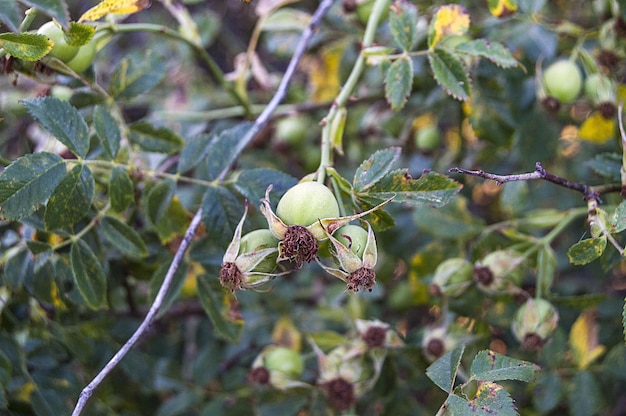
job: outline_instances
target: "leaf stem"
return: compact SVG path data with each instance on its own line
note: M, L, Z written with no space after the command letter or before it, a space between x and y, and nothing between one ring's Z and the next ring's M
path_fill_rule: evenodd
M383 14L390 6L391 0L376 0L368 20L361 44L361 51L355 63L349 76L341 90L335 99L327 115L321 122L323 126L322 133L320 164L317 171L317 176L316 180L321 183L325 181L326 168L332 166L331 157L332 148L331 143L331 127L339 109L345 107L361 76L365 67L365 57L362 50L372 45L379 22Z

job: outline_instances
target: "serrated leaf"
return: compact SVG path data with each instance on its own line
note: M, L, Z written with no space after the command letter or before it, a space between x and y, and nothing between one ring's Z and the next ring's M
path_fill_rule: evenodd
M388 102L393 110L398 110L403 108L411 92L413 79L413 66L411 58L407 56L402 56L389 65L385 73L385 95Z
M157 128L147 122L142 122L133 123L130 127L129 136L131 142L139 146L146 151L170 154L176 153L180 151L184 143L182 138L167 128L161 127Z
M599 326L595 319L595 313L591 308L582 312L572 326L569 336L569 342L572 352L572 359L579 369L585 369L605 352L605 347L599 343Z
M258 168L245 170L238 176L234 185L235 189L253 204L257 205L261 199L265 196L265 191L269 185L272 185L271 197L279 197L290 188L294 186L298 181L296 178L281 171L267 168Z
M240 153L239 144L243 138L253 125L251 122L244 122L219 132L211 142L209 146L207 161L207 165L210 177L214 179L228 166L229 166Z
M494 42L484 39L476 39L464 43L455 48L456 52L472 56L485 58L496 65L503 68L510 68L520 65L518 61L514 58L508 49L502 44L498 42Z
M220 284L216 276L202 275L198 277L198 296L204 309L211 321L216 334L230 343L234 343L240 338L244 323L239 314L237 309L236 302L230 293L227 292Z
M52 48L53 44L46 36L33 33L21 33L17 34L11 33L0 33L0 48L1 48L15 58L30 61L36 61L42 58L48 54Z
M81 158L85 157L89 148L89 130L87 124L77 110L67 102L53 97L44 97L22 101L29 113L42 125L42 127L55 137L77 156Z
M390 7L389 22L389 29L397 47L405 51L410 51L417 40L417 32L418 16L417 9L413 4L405 2L396 2Z
M214 136L210 134L201 134L186 141L180 155L180 158L178 166L178 172L181 173L188 171L192 169L208 156L210 148L210 143Z
M3 270L3 283L12 291L16 291L22 288L24 282L32 276L34 264L32 255L26 247L22 247L16 250L11 250L8 255L4 260L6 260Z
M615 153L603 153L597 155L592 159L586 162L585 165L592 169L596 174L610 181L617 182L621 181L620 168L621 170L622 155Z
M493 16L500 18L510 16L516 11L518 7L517 0L487 0L488 5L489 9Z
M86 11L79 19L79 22L84 21L94 21L109 14L132 14L142 10L151 4L150 0L102 0L100 3Z
M124 211L127 208L134 202L134 185L127 172L123 169L119 167L115 167L111 170L111 174L109 184L109 195L112 209L118 212Z
M7 167L0 175L0 218L4 218L9 221L17 220L30 215L36 211L49 197L65 175L65 161L58 156L50 153L41 152L41 153L28 154L18 159Z
M147 53L143 59L134 58L122 60L112 76L110 81L109 90L113 98L117 100L130 100L138 96L147 92L158 84L162 80L165 75L166 66L165 61L161 56L154 53Z
M13 0L0 0L0 21L8 26L11 31L17 32L19 24L21 23L19 9L17 3Z
M243 210L243 204L238 200L234 194L224 187L221 186L208 188L202 201L203 219L208 234L214 238L217 243L223 246L227 246L233 236L235 229L241 218Z
M602 395L602 387L591 372L587 371L576 372L571 382L571 389L568 394L569 414L573 416L584 416L600 414L600 410L604 402Z
M356 191L364 191L375 184L392 170L393 165L399 157L402 149L398 147L389 147L391 148L382 149L375 152L366 160L360 164L355 173L353 180L353 186Z
M129 257L138 258L142 258L148 255L148 250L140 235L133 229L125 223L114 217L106 216L101 221L101 226L104 237L117 249Z
M79 47L85 45L91 41L95 33L95 27L74 22L71 22L68 30L65 34L64 38L67 44L71 46L75 46Z
M146 212L149 219L155 225L164 215L170 205L176 189L175 183L170 180L164 180L159 182L148 190L146 196Z
M62 0L21 0L21 2L32 7L34 7L43 12L47 14L55 19L65 27L69 26L69 15L66 2Z
M447 93L457 99L464 101L469 99L471 92L471 82L463 64L459 57L441 48L436 48L428 52L429 63L436 81Z
M555 277L557 264L556 252L548 245L542 245L539 250L537 257L537 284L538 288L541 288L541 293L546 294L550 291Z
M502 416L519 416L513 400L507 391L501 385L490 382L484 382L479 385L478 390L475 396L471 401L454 394L448 397L447 403L448 405L447 409L451 415L460 416L491 416L495 415Z
M440 7L434 16L429 27L428 42L429 48L432 49L441 41L444 36L457 36L466 34L470 26L470 16L464 6L453 4L448 4Z
M44 217L44 221L47 230L54 230L73 225L86 215L91 204L95 190L95 185L93 176L91 171L86 165L80 164L74 167L63 179L53 192L46 206Z
M412 179L405 169L400 169L386 174L382 179L371 186L367 191L362 193L366 196L373 197L385 200L394 197L392 202L408 204L414 206L427 205L433 207L442 207L452 200L462 187L459 183L444 175L433 172L424 173L419 179Z
M426 371L426 375L440 388L444 391L448 393L452 391L465 346L462 344L453 350L449 351L439 358L428 367Z
M93 117L93 124L99 139L100 139L102 146L108 158L115 159L119 150L121 141L121 132L117 122L113 116L109 113L105 107L101 106L97 106L94 110Z
M478 380L485 381L517 380L527 382L534 380L535 372L539 370L539 367L530 362L514 359L494 352L489 350L483 350L476 355L472 363L470 371L470 375Z
M187 264L183 262L179 265L178 269L174 272L169 289L166 294L162 304L158 312L157 316L160 316L166 312L179 295L184 283L188 268ZM151 278L150 283L150 299L153 301L161 287L171 264L171 260L167 260L160 265Z
M107 283L105 274L98 258L93 252L87 243L82 240L79 240L71 245L70 258L72 274L78 289L86 304L93 309L97 309L105 304Z
M595 260L601 256L606 248L607 242L606 235L601 237L585 239L571 246L567 253L570 263L577 265L585 265Z

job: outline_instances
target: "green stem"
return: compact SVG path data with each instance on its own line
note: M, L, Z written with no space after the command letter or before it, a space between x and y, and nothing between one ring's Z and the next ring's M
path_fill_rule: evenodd
M110 202L108 202L105 207L101 210L92 218L90 222L77 233L72 236L66 240L58 244L51 247L51 251L56 251L75 242L79 240L93 228L106 214L106 213L110 208Z
M346 82L332 105L328 114L322 121L324 125L322 132L321 153L320 165L317 172L317 181L323 183L325 179L326 168L332 166L331 157L332 147L331 142L330 131L334 118L338 115L338 110L346 105L359 80L365 68L365 57L361 51ZM391 0L376 0L369 18L361 44L363 50L372 45L379 22L383 14L390 6Z
M27 31L30 27L33 21L36 17L38 13L37 9L34 8L30 8L25 11L25 17L21 23L18 29L20 33Z

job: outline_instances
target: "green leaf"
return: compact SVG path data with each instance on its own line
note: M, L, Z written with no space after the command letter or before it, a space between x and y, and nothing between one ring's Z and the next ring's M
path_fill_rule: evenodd
M155 225L157 233L160 239L162 244L169 244L174 238L183 236L190 223L190 218L188 213L182 205L178 198L174 197L172 200L165 213Z
M401 151L401 147L389 147L391 148L382 149L375 152L366 160L360 164L355 173L353 180L353 186L356 191L364 191L375 184L387 174L390 172L394 164L400 156Z
M614 232L618 233L626 229L626 201L622 201L617 207L611 220L611 224L615 227Z
M571 246L567 252L570 263L577 265L585 265L595 260L601 256L606 248L607 240L606 235L601 237L585 239Z
M86 215L93 199L95 187L94 180L91 170L86 165L80 164L74 167L63 179L53 192L46 206L44 217L44 221L47 230L54 230L73 225Z
M471 401L454 394L448 397L448 410L451 415L458 416L519 416L513 400L507 391L501 386L495 383L489 382L481 383L475 396Z
M244 323L242 319L237 317L238 313L233 313L235 308L234 299L220 284L216 276L200 275L198 278L198 295L204 309L211 321L216 334L230 343L236 343L240 337L243 329Z
M231 241L236 227L241 218L243 211L243 205L233 193L224 187L212 187L207 189L202 202L203 216L203 220L208 233L219 245L226 246Z
M38 387L30 394L29 398L30 404L34 411L34 414L38 416L56 416L62 414L66 414L68 410L67 405L63 397L59 392L60 391L50 388L42 388Z
M175 193L176 187L174 182L170 180L164 180L159 182L147 191L146 200L146 212L148 217L153 224L157 224L166 212L171 203Z
M165 77L166 64L165 60L159 55L152 53L147 53L145 57L141 60L135 58L131 59L124 59L116 69L111 78L109 90L113 98L117 100L130 100L138 96L147 92L157 85Z
M97 106L94 110L93 117L93 124L97 134L102 144L104 150L108 158L113 159L116 157L120 147L121 137L121 132L117 122L113 116L109 113L105 107L101 106Z
M78 47L83 46L90 42L94 36L96 27L75 22L71 22L69 28L64 37L67 44L71 46L76 46Z
M0 0L0 21L8 26L11 31L17 32L19 26L21 22L19 9L16 1L12 0Z
M471 92L471 85L469 77L460 58L448 51L441 48L436 48L428 52L429 61L436 81L447 93L457 99L464 101L469 99Z
M410 177L405 168L387 173L383 178L368 189L365 195L385 200L389 198L394 197L392 202L409 204L413 206L428 205L432 207L442 207L452 200L455 195L459 192L462 186L457 182L446 176L433 172L429 172L425 173L417 180Z
M624 300L624 304L622 312L622 322L624 338L624 339L626 343L626 297Z
M604 178L608 181L616 182L620 182L621 178L621 170L622 156L617 153L602 153L597 155L592 159L584 163L598 175Z
M485 223L471 214L467 205L469 201L462 197L458 197L449 204L439 209L434 209L428 206L416 207L413 216L413 220L420 229L440 239L444 238L458 240L467 240L481 233Z
M34 276L32 282L32 291L35 297L39 300L49 304L53 304L59 301L58 296L58 289L54 277L54 267L49 257L42 264L38 264L34 272Z
M417 40L418 13L416 8L413 4L405 2L396 2L390 9L391 13L389 15L389 28L395 44L399 48L405 51L410 51Z
M190 389L186 389L168 399L160 406L154 416L170 416L187 415L193 413L193 408L204 401L204 395L202 391Z
M70 257L72 274L79 291L88 306L93 309L97 309L105 304L107 283L106 276L99 259L94 253L86 242L79 240L71 245Z
M106 216L101 221L101 225L104 237L113 245L113 247L119 250L129 257L137 258L141 258L148 255L148 250L140 235L128 225L114 217Z
M186 141L180 155L180 158L178 166L178 172L181 173L188 171L192 169L208 156L210 148L210 143L214 136L210 134L201 134Z
M455 52L472 56L485 58L487 59L496 65L503 68L510 68L520 65L518 61L513 57L508 49L502 44L498 42L494 42L484 39L478 39L465 42L455 48Z
M53 44L46 36L33 33L22 33L18 34L10 33L0 33L0 46L5 51L15 58L30 61L36 61L48 54L52 48Z
M65 174L65 161L58 156L50 153L41 152L26 155L18 159L8 166L0 176L0 216L9 221L17 220L32 214L46 201L63 178Z
M89 130L87 125L78 111L67 102L53 97L44 97L22 101L29 112L42 126L45 129L71 150L74 154L83 159L89 149Z
M426 375L439 387L446 392L451 392L453 388L456 376L465 347L462 343L453 350L446 353L440 357L427 368Z
M470 371L470 375L478 380L487 381L515 380L529 382L533 380L535 376L535 372L540 369L536 365L530 362L514 359L494 352L489 350L483 350L477 354L472 363Z
M162 304L157 315L160 316L167 311L179 295L184 284L188 269L187 264L183 262L174 273L169 289L166 294ZM153 301L161 287L171 264L171 259L162 263L153 275L150 281L150 299Z
M575 375L571 382L571 389L568 395L569 414L573 416L585 416L598 414L602 406L603 402L602 388L592 373L588 371L578 371Z
M411 92L413 79L413 64L411 58L407 56L403 56L397 59L388 66L385 75L385 97L393 110L399 110L403 108Z
M540 247L537 257L537 284L538 288L541 288L541 293L546 294L550 291L556 274L557 262L556 254L552 248L546 244Z
M130 126L129 137L132 142L140 147L144 150L152 152L171 154L181 151L184 142L182 138L170 130L164 127L156 128L151 124L147 122L139 122Z
M281 171L267 168L258 168L245 170L239 175L234 185L235 189L250 201L252 204L257 205L261 199L265 196L265 192L268 186L272 185L271 197L277 197L281 195L298 182L296 178Z
M47 14L52 17L58 21L64 26L68 26L69 22L69 15L66 2L62 0L21 0L21 2L37 9Z
M118 212L124 211L127 208L134 202L134 185L127 172L123 169L119 167L114 167L111 172L109 184L109 192L112 209Z
M32 255L26 247L21 247L18 249L8 251L6 257L6 263L4 264L3 281L6 286L12 291L16 291L22 288L26 280L32 278L34 264Z
M532 395L533 403L537 410L543 413L547 413L554 409L560 403L563 394L561 378L556 371L546 372L543 371L538 374L538 379L534 386L534 390Z
M212 179L216 178L227 166L229 166L240 153L239 144L243 138L253 125L251 122L244 122L227 129L220 131L210 143L208 152L207 163L209 174Z

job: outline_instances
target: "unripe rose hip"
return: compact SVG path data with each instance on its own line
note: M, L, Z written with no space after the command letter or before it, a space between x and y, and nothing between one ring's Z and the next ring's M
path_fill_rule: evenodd
M339 216L339 209L337 201L331 191L325 186L317 182L302 182L289 189L279 201L276 211L276 215L288 226L293 225L309 226L320 219L331 218L335 218Z

